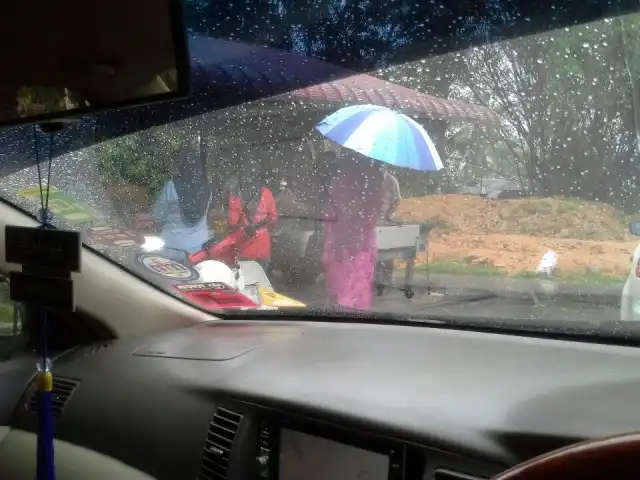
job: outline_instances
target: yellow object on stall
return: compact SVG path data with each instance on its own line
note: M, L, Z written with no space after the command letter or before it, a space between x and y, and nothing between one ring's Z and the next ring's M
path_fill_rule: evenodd
M265 306L283 308L302 308L307 306L303 303L290 298L275 292L274 290L265 288L259 288L260 299Z

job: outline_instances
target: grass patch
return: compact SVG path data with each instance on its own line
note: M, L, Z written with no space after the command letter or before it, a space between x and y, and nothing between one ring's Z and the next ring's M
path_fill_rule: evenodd
M428 264L429 273L434 274L472 275L475 276L499 276L503 275L502 271L496 267L488 265L480 265L468 264L460 262L450 261L435 261ZM418 269L427 269L427 264L420 264L415 266Z
M576 203L569 200L564 201L558 205L558 209L561 214L577 212L579 210L580 206L580 205Z
M567 198L560 197L550 198L539 198L532 197L521 201L515 208L514 213L529 216L541 216L559 214L566 214L580 211L581 204L577 201Z
M537 273L535 271L529 270L523 270L512 276L515 278L533 278L537 277Z
M554 277L551 277L550 280L554 280L563 283L588 284L621 284L625 282L627 277L625 276L607 274L589 270L576 270L572 271L557 271ZM533 278L537 277L536 272L529 270L524 270L514 275L515 278Z
M542 215L548 215L552 213L554 209L553 200L546 198L533 198L529 198L518 204L514 210L515 215L516 214L527 216Z
M469 275L474 276L507 276L500 268L488 265L475 265L452 261L435 261L428 265L430 275L431 274ZM585 270L563 271L557 270L555 276L548 279L554 280L560 283L583 284L623 284L626 280L626 276L608 274L590 270ZM536 272L531 270L524 270L508 277L513 278L537 278ZM424 270L428 266L424 264L417 264L415 270Z

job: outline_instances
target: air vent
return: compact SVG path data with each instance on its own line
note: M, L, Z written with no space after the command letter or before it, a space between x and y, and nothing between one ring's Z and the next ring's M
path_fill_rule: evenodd
M434 473L434 480L485 480L483 478L463 473L453 471L445 469L437 469Z
M243 416L226 408L218 407L210 424L205 443L199 480L226 480L229 466L230 456L236 434Z
M53 378L52 403L53 412L54 416L60 416L67 402L80 382L73 379L58 377L54 375ZM35 381L31 384L25 406L28 412L38 412L38 399Z
M269 427L265 424L263 424L261 429L260 436L260 442L259 446L260 450L260 455L268 455L270 450L270 431Z

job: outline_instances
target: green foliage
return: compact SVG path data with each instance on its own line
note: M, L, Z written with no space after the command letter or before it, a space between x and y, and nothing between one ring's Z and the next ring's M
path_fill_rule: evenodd
M543 195L557 195L609 202L630 212L640 208L640 182L628 180L640 177L640 81L640 15L635 14L570 27L541 34L487 45L461 53L456 65L458 69L449 93L453 96L489 106L499 113L502 123L494 128L459 124L449 124L445 152L446 174L453 183L464 184L475 178L493 175L517 179L526 192ZM425 83L424 76L440 76L444 70L438 65L420 63L395 68L395 77L411 79L406 86L418 88Z
M162 127L151 131L147 131L114 139L100 144L96 148L98 159L98 168L104 182L112 184L130 184L144 188L149 194L158 191L170 175L171 169L171 159L186 140L186 136L180 131L167 127Z

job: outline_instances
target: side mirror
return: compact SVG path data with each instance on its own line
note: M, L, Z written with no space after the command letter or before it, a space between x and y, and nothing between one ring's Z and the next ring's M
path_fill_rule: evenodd
M629 223L629 230L632 235L640 236L640 221L634 221Z

